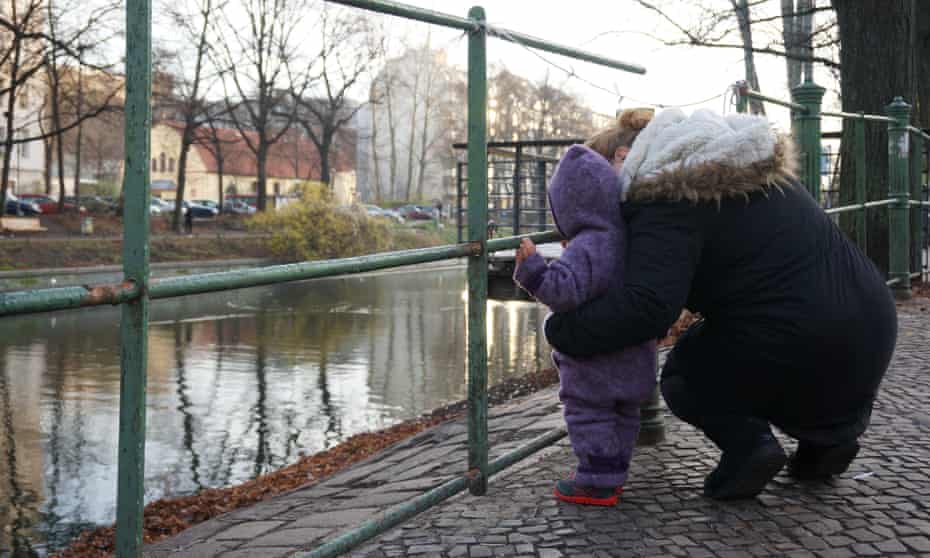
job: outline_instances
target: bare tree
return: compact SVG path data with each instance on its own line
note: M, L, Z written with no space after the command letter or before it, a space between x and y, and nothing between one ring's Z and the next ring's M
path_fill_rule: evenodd
M79 2L75 0L36 0L41 10L29 14L30 18L39 20L43 25L36 26L21 18L8 19L0 16L0 34L7 33L11 38L10 48L14 57L17 43L20 49L30 53L35 62L27 72L21 64L17 75L27 78L20 83L10 82L10 87L2 92L15 98L18 87L34 76L44 94L43 105L34 118L39 131L38 135L25 134L7 139L15 144L42 141L46 157L44 172L47 192L51 191L52 158L57 159L60 212L64 207L64 135L80 126L87 120L94 119L117 107L116 101L123 84L108 74L108 64L95 61L107 55L106 44L119 33L114 24L114 16L118 14L122 4L113 0L97 2ZM91 102L84 102L84 93L75 94L84 87L77 87L74 77L85 69L96 76L105 76L96 80ZM19 127L24 130L32 127L32 122L28 119L19 123Z
M370 138L376 197L378 202L388 199L396 199L397 169L398 155L396 101L399 79L396 71L390 64L386 64L371 85L369 103L371 107L372 129ZM382 180L381 161L383 148L387 150L387 161L388 171L387 184L383 184ZM381 143L384 138L378 134L382 122L387 126L387 145Z
M788 87L800 82L802 68L815 62L829 69L839 69L835 51L838 42L834 17L825 18L824 24L815 27L811 24L815 13L832 14L830 5L819 5L813 0L781 0L779 14L754 16L754 9L768 8L769 0L730 0L728 9L707 5L697 0L685 4L701 14L686 23L673 15L682 8L682 1L671 5L657 0L636 0L640 5L653 12L675 29L675 35L657 39L668 45L694 46L710 48L738 49L744 52L747 82L755 89L760 89L754 59L757 54L784 57L788 63ZM766 41L758 41L753 29L766 25ZM731 37L735 17L741 40L735 42ZM780 25L780 33L774 33L773 24ZM758 112L762 105L753 105L752 112Z
M429 43L416 48L408 48L404 54L387 61L373 81L370 98L372 120L370 137L376 197L380 199L422 199L436 193L438 173L430 173L430 165L447 167L452 165L452 149L453 137L461 127L452 126L453 114L457 117L463 114L465 104L454 95L458 93L457 84L462 80L458 70L447 64L445 50L430 48Z
M297 43L309 33L302 21L307 8L307 0L235 0L225 6L216 19L216 63L222 79L229 116L256 158L257 166L257 203L259 211L266 209L267 187L267 161L271 146L281 139L295 121L293 111L282 112L281 108L292 104L286 101L293 92L288 79L296 79L298 83L307 81L290 74L287 69L293 65ZM233 100L232 91L238 100ZM304 91L298 91L300 97Z
M384 50L383 39L377 35L368 18L343 12L334 12L324 7L320 14L320 36L322 43L319 53L309 63L304 74L309 82L293 84L300 88L291 92L296 108L296 121L316 147L319 154L321 182L331 185L332 149L340 131L352 121L364 105L353 101L349 97L350 92L381 58Z
M202 115L204 120L203 124L196 132L196 143L208 151L215 161L218 180L218 204L221 209L224 205L225 164L231 147L238 142L228 137L227 130L221 126L220 120L227 117L228 110L224 101L222 104L208 103Z
M181 145L178 160L175 203L172 226L178 233L183 231L183 207L187 178L187 166L190 149L196 140L197 130L204 124L206 107L205 92L209 86L205 69L210 41L210 23L223 8L224 0L183 0L179 2L174 2L165 9L172 24L183 31L185 41L192 46L192 51L185 49L177 53L178 78L176 94L173 101L175 115L181 120ZM193 58L192 73L187 74L184 62Z
M16 118L18 96L27 91L27 83L45 66L46 46L41 40L36 40L34 34L42 30L42 6L40 0L28 0L24 2L11 2L9 17L0 17L0 25L5 29L4 38L5 47L0 54L0 72L4 77L4 83L0 88L0 92L4 96L4 121L2 137L3 150L2 169L0 176L0 200L5 211L13 150L19 126Z

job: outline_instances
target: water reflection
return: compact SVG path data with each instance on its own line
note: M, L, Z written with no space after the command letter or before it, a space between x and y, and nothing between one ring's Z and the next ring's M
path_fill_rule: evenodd
M464 274L461 269L345 278L162 301L153 303L149 358L145 500L237 483L295 461L300 455L329 447L356 433L380 428L465 396L465 331ZM32 556L61 545L87 526L112 523L115 510L119 375L119 309L103 308L5 319L0 322L0 485L0 555ZM531 304L491 302L488 314L490 383L548 364L548 349L537 334L544 312Z

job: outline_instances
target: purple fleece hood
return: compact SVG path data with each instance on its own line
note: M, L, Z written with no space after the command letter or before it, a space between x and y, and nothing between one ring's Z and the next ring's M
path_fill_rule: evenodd
M565 153L556 168L550 184L548 196L556 226L565 238L570 239L585 229L607 230L621 226L620 208L621 194L620 178L615 170L604 157L589 148L579 144L571 146Z

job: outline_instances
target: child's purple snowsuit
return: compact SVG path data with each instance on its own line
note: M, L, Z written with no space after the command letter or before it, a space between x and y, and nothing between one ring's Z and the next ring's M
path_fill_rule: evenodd
M605 158L586 147L577 144L566 151L555 172L549 188L550 206L558 229L570 242L560 258L549 264L537 253L526 259L515 271L514 280L538 300L556 312L570 310L610 289L621 289L626 252L626 233L620 210L621 197L619 176ZM578 484L601 487L616 487L624 484L639 428L640 405L653 393L656 382L656 363L655 342L649 342L612 353L578 359L554 351L553 360L559 370L561 385L560 393L572 448L580 461L574 478Z

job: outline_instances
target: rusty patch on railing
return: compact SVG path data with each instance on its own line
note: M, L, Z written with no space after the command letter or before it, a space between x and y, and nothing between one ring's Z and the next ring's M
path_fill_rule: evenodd
M89 305L97 305L110 304L115 305L128 300L123 298L127 293L131 294L135 290L136 286L134 282L128 280L118 284L108 284L92 286L86 285L84 287L88 292L82 300Z

